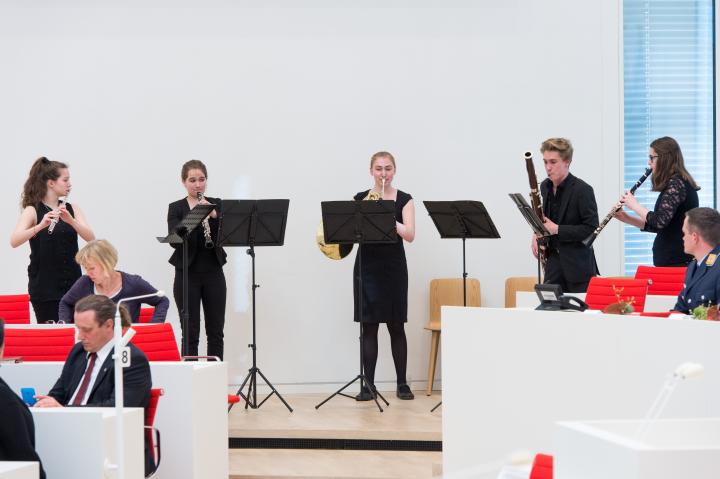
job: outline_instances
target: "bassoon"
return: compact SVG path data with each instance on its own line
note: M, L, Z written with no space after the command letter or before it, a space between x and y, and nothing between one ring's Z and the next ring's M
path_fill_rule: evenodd
M542 209L542 200L540 194L532 157L532 152L526 151L524 155L530 188L530 195L531 205L534 212L542 222L544 216ZM546 247L541 240L538 245L538 253L543 269L547 261L547 254Z

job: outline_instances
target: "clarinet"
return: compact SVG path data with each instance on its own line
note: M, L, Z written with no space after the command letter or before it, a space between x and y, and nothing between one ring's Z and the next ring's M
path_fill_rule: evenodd
M533 211L542 222L544 216L542 209L542 202L539 190L535 171L533 163L532 152L528 151L524 153L530 188L530 198ZM538 254L543 268L543 270L547 262L547 253L544 241L540 241L538 247Z
M52 235L54 230L56 226L59 221L59 219L55 218L56 219L52 219L50 224L48 228L48 235ZM67 202L67 196L60 196L58 199L58 208L62 206L63 204Z
M593 243L599 234L613 218L623 207L622 203L618 202L610 211L608 214L594 231L585 239L581 242L587 247L590 247ZM630 194L634 194L635 192L644 182L648 178L652 172L652 168L647 168L644 173L632 187L629 191Z
M203 220L202 225L205 243L205 248L210 249L214 248L214 243L212 239L210 225L207 217ZM201 201L205 198L201 192L197 192L197 201Z

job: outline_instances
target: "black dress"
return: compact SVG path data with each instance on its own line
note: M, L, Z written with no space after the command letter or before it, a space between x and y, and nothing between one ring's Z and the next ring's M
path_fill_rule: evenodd
M697 192L687 181L677 175L670 178L666 187L658 197L653 211L648 212L643 230L644 231L657 233L653 246L653 266L675 266L688 264L693 257L684 253L684 249L682 228L686 212L698 206L699 202Z
M363 322L374 323L402 323L407 322L407 308L408 274L405 252L402 238L398 236L397 241L391 244L370 244L362 246L362 258ZM395 205L395 215L398 222L403 224L402 215L403 207L413 198L410 194L398 190ZM357 254L354 269L354 320L359 322L358 281L358 258ZM362 200L367 196L369 189L354 196L354 200Z
M58 303L63 296L73 285L81 275L80 265L76 263L75 256L78 251L78 234L73 227L62 221L58 221L54 228L53 233L49 235L49 228L44 228L29 240L31 253L28 269L28 293L38 316L38 305L42 303L49 304ZM35 206L37 218L37 225L41 222L45 214L51 210L47 205L41 203ZM38 317L39 323L48 320L57 320L57 305L54 305L54 317L42 318ZM74 217L74 211L72 206L69 202L66 206L69 213Z

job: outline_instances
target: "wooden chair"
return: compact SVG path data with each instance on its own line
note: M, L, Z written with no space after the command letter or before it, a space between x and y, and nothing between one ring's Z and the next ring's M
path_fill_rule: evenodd
M29 294L20 294L18 295L0 295L0 318L4 319L6 324L30 324L30 309Z
M537 276L531 276L529 277L510 277L505 280L505 308L512 308L516 307L516 293L519 291L535 292L534 286L537 282Z
M441 306L446 305L463 306L463 282L462 278L451 278L449 279L433 279L430 283L429 306L430 320L425 329L431 331L431 346L429 362L427 389L426 394L431 396L435 372L438 351L440 342L441 324ZM467 306L480 306L480 282L476 279L468 278L466 282L467 294Z

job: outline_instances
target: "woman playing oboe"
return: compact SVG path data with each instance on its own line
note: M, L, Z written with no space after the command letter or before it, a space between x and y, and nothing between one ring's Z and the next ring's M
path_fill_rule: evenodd
M200 326L200 306L202 302L207 340L207 355L223 359L224 345L224 325L226 301L226 282L222 267L226 262L226 254L222 247L218 246L218 212L221 207L221 199L204 197L207 178L207 168L200 160L191 160L182 165L181 179L188 196L169 204L167 220L169 232L172 232L186 214L199 203L204 204L212 203L218 205L210 214L208 221L191 232L188 239L188 281L189 331L183 330L183 344L189 345L185 355L198 356ZM183 298L182 293L182 244L172 246L177 248L169 261L175 268L175 276L173 292L178 311L182 311ZM181 327L185 327L181 315Z
M657 233L653 245L653 266L686 266L692 258L684 252L682 227L686 212L698 206L697 185L685 167L682 153L676 140L670 137L662 137L653 141L649 148L648 163L652 171L652 190L660 192L652 212L638 202L634 195L628 192L621 199L621 203L639 216L632 216L622 211L617 213L615 217L622 222L638 227L643 231Z
M15 248L29 241L31 252L30 256L28 292L38 323L57 322L59 301L81 275L80 266L73 260L78 250L78 235L86 241L92 241L95 237L78 205L72 205L65 200L71 189L69 170L66 164L42 157L34 161L25 184L21 198L22 212L19 220L11 236L10 245Z

